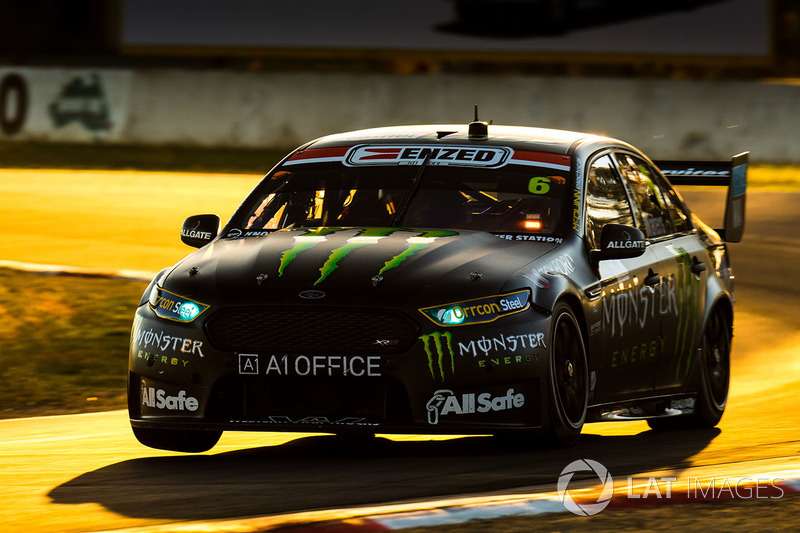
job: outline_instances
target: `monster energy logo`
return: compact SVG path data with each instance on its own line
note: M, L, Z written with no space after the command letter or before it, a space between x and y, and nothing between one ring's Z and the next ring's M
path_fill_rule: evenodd
M698 276L692 272L692 260L687 252L683 249L676 249L670 246L667 248L675 255L678 266L677 291L680 304L678 316L678 324L674 354L676 361L676 379L681 375L681 361L686 354L686 359L683 374L688 374L691 365L696 339L701 282Z
M428 358L428 365L433 379L436 380L436 374L435 369L437 369L443 382L445 379L445 370L444 361L446 353L450 356L450 370L453 375L455 372L455 364L454 351L452 345L452 334L449 332L442 333L438 331L428 335L424 335L419 337L423 342L424 348ZM446 342L446 352L443 342L443 338ZM435 348L436 356L434 358L434 353L432 348ZM433 347L430 345L433 340Z
M338 268L341 261L352 252L359 248L376 244L382 239L393 233L400 232L416 233L407 239L402 251L387 261L376 275L381 276L386 272L397 267L404 261L419 251L424 250L437 238L457 235L456 231L436 230L416 232L412 230L400 228L366 228L355 230L356 234L340 246L332 250L329 256L319 270L320 275L313 285L319 285ZM279 277L283 275L287 267L300 254L326 241L328 235L347 230L343 228L320 228L308 231L295 237L292 247L283 252L278 272Z

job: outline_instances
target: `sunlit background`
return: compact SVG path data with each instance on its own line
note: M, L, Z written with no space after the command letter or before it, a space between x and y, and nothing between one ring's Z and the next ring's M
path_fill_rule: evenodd
M439 483L462 491L496 490L548 481L577 453L612 461L627 473L749 460L768 469L796 461L799 326L796 313L798 163L797 121L800 116L800 0L579 1L445 0L276 2L260 0L8 0L0 8L0 326L0 480L0 530L92 530L331 507L428 496ZM480 439L440 446L421 436L395 438L389 452L372 451L366 466L356 452L327 451L328 442L300 441L286 449L298 435L226 434L217 449L220 463L168 462L170 454L140 447L127 430L125 394L126 358L133 311L152 273L179 260L191 250L178 239L182 220L197 213L217 213L225 220L254 185L290 149L322 135L368 127L420 123L464 124L472 120L476 103L480 119L491 123L588 131L626 140L658 159L727 160L736 153L751 151L749 228L744 243L731 247L737 279L737 316L731 404L718 433L656 440L643 423L589 425L577 451L514 452L504 457ZM702 195L686 199L704 215L717 216L721 203ZM354 473L368 488L329 485ZM55 423L48 415L93 413ZM520 475L518 464L536 465L536 475ZM135 499L119 480L138 481ZM297 449L316 454L315 462L300 461ZM201 488L201 496L183 498L185 487ZM304 482L326 496L310 500ZM257 477L260 469L277 473L272 482ZM471 474L470 463L497 465ZM379 476L382 487L368 485L370 475Z

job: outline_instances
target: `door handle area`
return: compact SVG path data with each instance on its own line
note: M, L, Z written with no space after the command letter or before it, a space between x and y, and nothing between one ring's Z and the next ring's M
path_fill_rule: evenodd
M644 280L644 284L649 287L652 287L661 283L662 279L659 273L654 273L651 268Z
M697 260L696 256L693 261L693 263L691 267L691 272L697 275L698 275L706 270L706 267L704 263Z

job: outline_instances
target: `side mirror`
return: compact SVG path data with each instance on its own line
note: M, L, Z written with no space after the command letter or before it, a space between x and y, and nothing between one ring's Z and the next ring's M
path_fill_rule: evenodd
M181 231L181 239L183 243L193 247L199 248L212 241L218 235L220 228L220 216L213 214L202 214L188 217L184 222Z
M600 250L593 252L594 258L597 262L604 260L615 259L624 259L638 257L644 253L646 246L646 240L642 231L636 228L629 226L617 224L607 224L602 228L601 235L601 243Z

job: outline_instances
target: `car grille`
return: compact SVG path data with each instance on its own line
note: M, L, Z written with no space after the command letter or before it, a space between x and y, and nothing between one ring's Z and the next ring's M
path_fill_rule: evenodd
M210 397L206 414L207 419L222 421L260 421L268 423L332 424L365 421L386 424L409 424L413 420L406 389L396 382L380 380L341 379L291 378L272 379L260 377L248 378L224 377L217 382Z
M324 354L328 355L387 354L406 352L418 338L419 326L403 313L382 310L362 309L358 310L329 308L260 307L235 307L222 309L209 319L206 326L209 342L219 350L250 353Z

